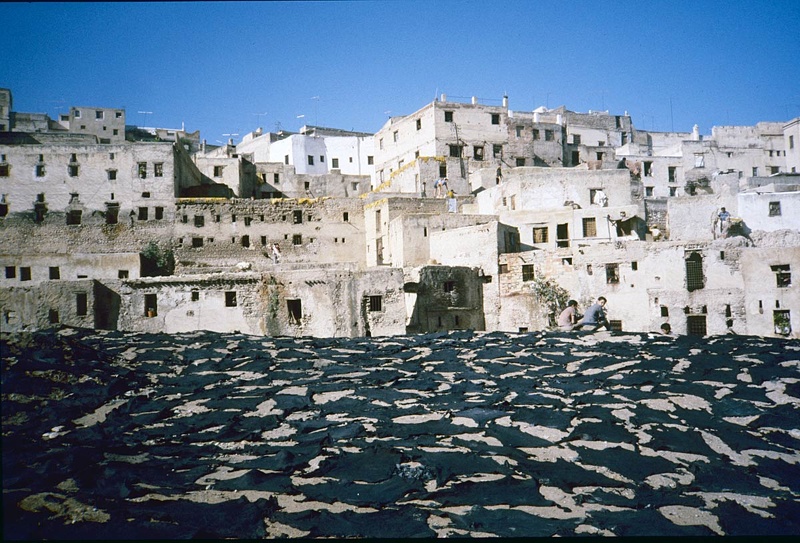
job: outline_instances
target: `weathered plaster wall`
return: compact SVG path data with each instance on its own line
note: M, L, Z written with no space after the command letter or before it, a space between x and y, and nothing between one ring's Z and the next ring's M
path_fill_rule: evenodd
M95 327L95 307L94 282L89 280L67 282L47 281L31 285L0 288L0 328L4 332L9 333L40 329L59 324L90 328Z
M183 199L178 202L174 234L179 270L191 271L201 261L207 266L229 267L239 262L248 262L256 269L266 269L273 266L269 246L274 243L280 247L280 264L349 262L361 267L365 266L363 202L359 199L324 198L320 199L234 200L218 199Z
M485 330L483 306L483 281L476 268L447 266L424 266L407 270L406 275L406 307L408 314L408 333L420 333L464 329Z
M737 194L738 206L738 214L744 221L748 228L752 230L775 231L783 229L800 229L800 192L773 192L769 193L750 192Z
M740 213L735 195L713 194L689 196L668 199L667 203L668 225L669 239L673 241L709 241L714 239L713 223L719 212L721 207L725 207L732 217L738 217Z
M622 206L634 204L631 195L631 182L628 170L585 170L569 168L514 168L504 174L504 180L501 184L490 187L476 195L476 202L480 213L488 214L497 213L503 210L525 209L538 210L562 208L566 202L573 202L584 209L594 205L591 200L591 190L602 190L607 196L609 206Z
M72 193L78 194L78 199L87 211L105 211L107 202L118 202L121 207L134 208L141 206L168 205L175 194L176 173L174 169L173 147L171 143L130 143L126 144L76 146L72 145L0 145L0 154L6 155L10 168L10 178L4 180L1 192L5 194L10 213L31 211L39 193L44 195L49 211L64 211L70 203ZM139 163L145 164L144 178L140 178ZM156 177L155 164L161 164L161 175ZM78 175L70 175L70 170Z
M775 336L776 331L774 320L775 311L790 311L791 337L800 337L800 247L795 246L760 247L750 248L742 252L740 263L743 279L745 283L746 333L753 335ZM772 266L788 266L788 285L779 281L778 274Z

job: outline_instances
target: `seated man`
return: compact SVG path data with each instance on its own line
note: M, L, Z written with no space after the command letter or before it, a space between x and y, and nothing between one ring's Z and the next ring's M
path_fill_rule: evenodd
M558 323L559 329L567 331L571 330L577 323L581 317L577 310L578 303L574 300L569 300L566 308L561 313L558 318Z
M604 310L604 307L607 301L603 296L598 298L597 302L588 308L581 321L580 321L575 325L574 329L580 329L584 327L593 327L592 331L596 331L604 327L608 330L610 330L610 324L606 318Z

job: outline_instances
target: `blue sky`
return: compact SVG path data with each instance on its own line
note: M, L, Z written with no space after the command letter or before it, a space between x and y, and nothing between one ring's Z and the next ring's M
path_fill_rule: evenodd
M129 124L198 130L209 143L228 139L224 134L243 134L256 128L296 130L304 123L370 132L378 131L389 115L408 115L432 101L438 92L465 103L474 95L483 103L498 104L507 93L510 109L529 111L543 105L581 111L608 109L613 115L628 112L640 129L688 131L697 123L704 135L715 125L752 125L760 121L783 121L800 116L800 4L797 0L591 1L422 1L387 0L350 2L0 3L0 86L12 89L15 111L48 113L53 117L72 106L125 107Z

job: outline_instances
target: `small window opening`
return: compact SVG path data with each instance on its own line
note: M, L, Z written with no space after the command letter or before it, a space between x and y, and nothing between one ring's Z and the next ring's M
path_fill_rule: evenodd
M370 312L378 312L382 311L382 296L378 295L369 295L368 298L368 307Z
M225 307L237 307L237 295L236 291L225 291Z
M87 293L80 292L82 293L76 293L76 316L86 316L88 311L88 297Z
M157 316L157 294L145 294L144 298L145 306L145 317L153 317Z
M294 324L300 324L302 317L302 305L300 299L286 299L287 303L288 315L290 322Z

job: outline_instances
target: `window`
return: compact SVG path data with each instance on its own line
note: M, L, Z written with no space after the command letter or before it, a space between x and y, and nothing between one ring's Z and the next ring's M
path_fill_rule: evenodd
M35 167L35 173L36 177L44 177L45 175L45 165L43 164L37 164Z
M789 149L794 149L794 137L795 136L791 135L789 137Z
M29 267L20 267L20 281L30 281L31 279L31 268Z
M481 161L483 160L484 156L484 147L482 146L474 146L474 151L473 156L474 160Z
M343 212L343 222L349 222L349 212Z
M95 113L95 118L96 120L100 120L104 119L104 112L100 110L96 110Z
M610 320L609 323L609 329L612 331L622 331L623 329L621 320Z
M148 219L148 208L146 207L139 207L138 210L138 220L143 221L149 220Z
M758 167L753 167L752 170L752 175L753 177L757 177L758 175Z
M789 263L784 265L775 265L771 266L772 271L776 274L776 286L779 288L783 288L791 286L791 273Z
M704 279L702 266L703 262L700 254L696 252L692 252L686 259L687 289L689 292L704 288Z
M677 190L677 188L675 187L670 187L669 190L669 195L672 196L676 196Z
M596 158L598 161L602 161L604 157L604 153L602 152L597 152L596 154Z
M552 130L545 130L545 140L548 141L554 141L554 131Z
M68 166L68 175L71 177L75 177L79 176L79 166L74 164Z
M162 220L164 216L164 208L162 207L155 207L155 219L158 220Z
M522 278L523 282L534 281L534 265L530 264L524 264L522 267Z
M606 271L606 276L607 284L617 284L620 282L619 269L619 263L611 263L605 265Z
M308 165L314 165L314 156L312 155L307 155L307 161Z
M322 155L320 155L319 158L320 163L323 163L324 161L324 156Z
M57 310L50 309L48 315L50 325L51 324L55 324L59 323L59 314Z
M781 204L780 200L775 202L769 202L769 209L768 214L770 217L775 216L781 216Z
M564 248L569 247L569 227L568 223L557 224L557 231L556 233L557 237L556 242L556 246L560 248Z
M195 248L199 248L203 247L204 243L204 239L201 237L192 237L192 247Z
M69 210L66 215L66 225L81 225L82 210Z
M127 270L118 270L118 278L121 279L128 279L129 277L129 271Z
M633 271L637 271L638 269L638 262L636 261L632 261L631 264L631 270Z
M246 247L244 248L250 247L250 240L249 235L243 235L241 238L241 243L242 247Z
M394 131L393 134L393 141L396 142L398 141L399 137L399 133L398 131Z
M453 292L455 288L455 282L453 281L445 281L443 284L443 291L447 293L449 292Z
M368 165L373 165L374 163L374 157L370 155L368 156L367 157L367 161Z
M302 245L302 235L298 234L294 234L292 237L292 241L293 245L297 246L298 245Z
M367 297L368 308L370 312L378 312L382 311L382 296L378 295L371 295Z
M440 163L439 168L439 177L443 178L448 176L447 175L447 167L446 163Z
M192 290L191 293L191 301L199 301L200 297L200 292L197 290Z
M702 153L695 153L694 158L695 156L695 167L698 168L704 168L704 154Z
M596 223L596 219L592 217L582 219L583 229L583 237L597 237Z
M533 227L533 243L548 243L548 227Z
M284 162L287 166L289 163L289 155L285 155L284 160Z
M138 177L142 179L146 178L147 176L147 169L146 162L139 162L137 167L138 169Z
M16 267L12 266L6 266L5 269L5 277L8 279L12 279L16 277Z
M502 145L498 144L494 144L492 148L493 152L493 157L496 158L502 158Z
M500 115L495 113L496 114L491 114L491 124L495 125L499 125L500 123Z
M526 160L527 159L523 158L518 157L515 161L515 164L517 167L521 167L525 166Z
M150 198L151 196L150 192L142 192L141 197L144 198Z
M787 335L791 334L791 315L789 310L775 310L773 313L773 320L775 333L779 335Z
M444 111L444 121L447 122L453 122L453 111Z
M145 316L149 317L153 317L157 316L157 294L145 294L144 297L145 312Z
M194 226L197 227L203 227L204 225L204 216L202 215L195 215L194 218Z
M237 300L236 291L225 291L225 307L237 307Z
M499 274L507 274L508 272L508 264L500 264L498 270Z
M223 170L224 166L223 166L218 165L213 167L213 176L216 177L222 177L223 175Z
M673 183L677 181L676 174L676 167L672 166L668 167L668 182Z
M691 336L695 336L702 337L706 335L706 315L688 315L687 318L687 334Z
M581 142L581 138L580 134L573 134L572 136L574 145L579 145Z
M448 145L449 149L449 156L451 157L458 158L462 156L463 145L450 144Z
M302 307L301 300L297 299L287 299L287 305L289 321L295 324L300 324L302 317Z
M337 158L333 158L331 162L331 167L334 169L338 169L339 167L339 159Z
M654 187L650 186L646 187L645 188L645 195L648 197L652 197L653 195Z
M154 176L157 177L163 177L163 163L155 163L154 166Z
M293 213L293 223L296 224L300 224L303 222L302 211L303 210L294 210Z
M660 313L661 317L669 317L669 310L667 306L662 306L664 305L660 306Z
M112 181L117 179L117 170L108 170L107 173L107 179L110 181Z
M533 129L532 133L533 135L533 140L540 140L540 133L539 129Z
M88 297L86 293L81 292L76 294L76 316L86 316L88 309Z
M60 268L56 266L57 267L49 267L49 279L52 280L56 280L60 279Z
M517 138L521 137L522 133L524 127L519 125L518 124L515 128L515 135Z

